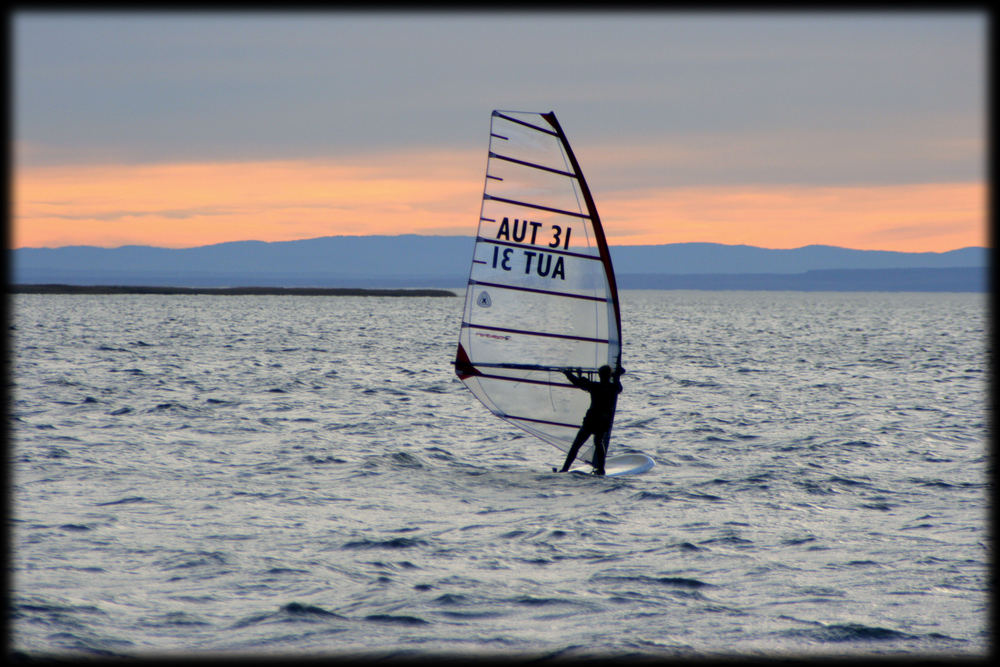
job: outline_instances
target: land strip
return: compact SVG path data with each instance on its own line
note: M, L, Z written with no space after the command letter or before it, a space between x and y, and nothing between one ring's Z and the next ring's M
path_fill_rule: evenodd
M108 285L31 284L30 284L8 285L7 292L13 294L83 294L100 295L123 294L154 294L177 295L195 294L210 295L284 295L307 296L380 296L403 297L455 297L455 293L449 290L420 288L406 289L330 288L251 286L243 287L221 287L217 288L199 287Z

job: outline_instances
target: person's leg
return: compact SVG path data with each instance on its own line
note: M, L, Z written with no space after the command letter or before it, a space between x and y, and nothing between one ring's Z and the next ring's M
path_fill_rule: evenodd
M559 472L566 472L574 460L581 446L591 434L590 430L585 426L580 429L568 453L564 464L562 468Z
M605 464L608 441L608 431L599 431L594 433L594 458L593 463L594 473L598 475L605 475Z

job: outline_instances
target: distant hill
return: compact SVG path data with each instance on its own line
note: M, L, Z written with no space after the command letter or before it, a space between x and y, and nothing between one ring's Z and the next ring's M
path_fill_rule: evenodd
M32 248L11 250L11 282L18 284L60 283L74 285L147 285L203 287L244 286L389 288L394 287L464 288L470 265L474 239L470 236L399 236L340 236L281 242L240 241L183 249L171 249L145 246ZM650 246L614 246L610 250L621 288L696 289L895 289L966 291L985 291L988 250L979 246L939 253L915 253L855 250L828 246L810 246L786 250L708 243L682 243Z
M857 269L809 271L795 274L759 273L739 274L625 274L618 278L618 283L628 289L744 290L839 291L989 292L988 274L986 268L964 268L898 269Z

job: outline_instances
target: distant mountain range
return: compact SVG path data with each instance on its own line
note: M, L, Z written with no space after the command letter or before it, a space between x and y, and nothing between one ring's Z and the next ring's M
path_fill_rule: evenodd
M109 248L71 246L56 248L24 248L11 251L13 284L144 285L205 287L238 286L395 288L402 287L438 287L463 289L468 275L474 239L470 236L340 236L281 242L239 241L182 249L136 246ZM784 250L709 243L682 243L650 246L613 246L610 251L621 289L748 289L922 291L988 291L988 248L972 247L940 253L916 253L856 250L816 245Z

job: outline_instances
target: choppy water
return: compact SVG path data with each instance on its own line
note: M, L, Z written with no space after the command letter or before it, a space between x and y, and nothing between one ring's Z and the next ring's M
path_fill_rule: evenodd
M612 449L647 451L659 464L648 474L620 479L550 474L563 455L490 416L455 378L451 368L461 311L461 299L255 296L18 296L12 300L11 649L29 654L107 655L238 654L708 655L983 654L989 648L987 603L986 452L987 315L984 295L629 291L622 296L626 368Z

